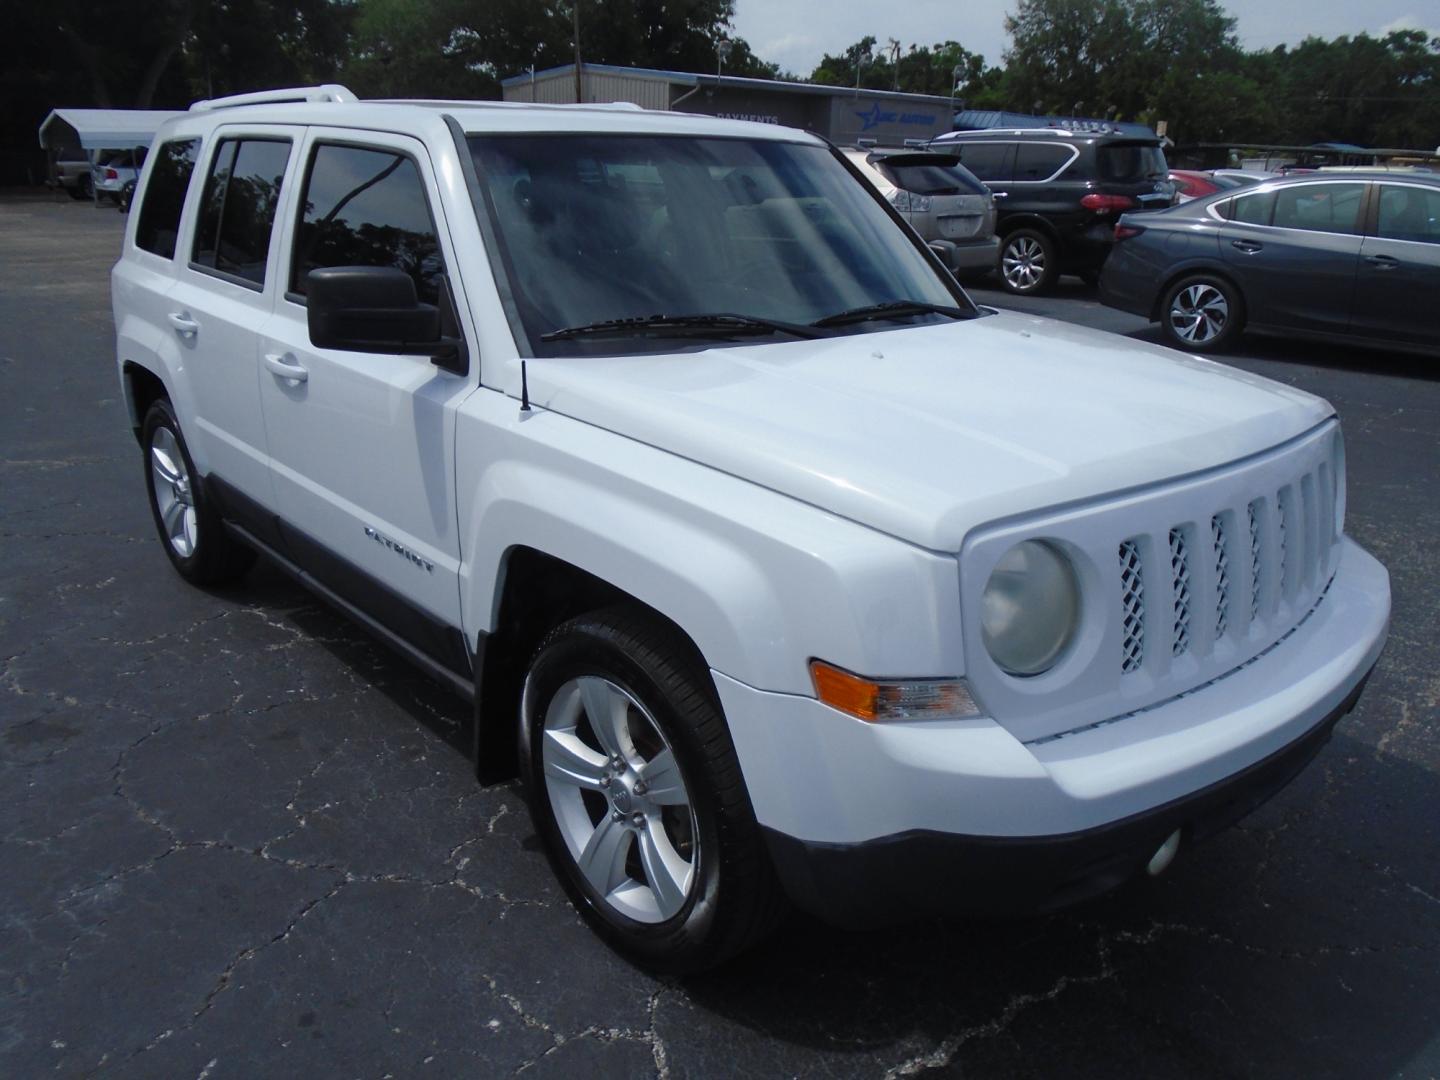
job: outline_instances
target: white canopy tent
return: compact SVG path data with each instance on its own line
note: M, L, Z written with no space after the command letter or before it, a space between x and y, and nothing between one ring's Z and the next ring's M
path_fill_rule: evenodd
M175 111L126 109L79 109L53 109L39 127L39 143L45 149L77 146L86 151L106 149L132 149L139 146L149 146L160 124L183 113Z

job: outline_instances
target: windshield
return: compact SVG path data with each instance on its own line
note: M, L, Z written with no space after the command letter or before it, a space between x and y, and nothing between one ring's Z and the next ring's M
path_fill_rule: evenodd
M984 194L986 190L971 174L952 159L935 154L922 156L892 156L878 159L876 167L901 189L921 195Z
M903 299L953 309L971 307L958 289L949 288L901 228L825 147L776 141L669 136L547 134L471 136L471 150L524 336L536 355L665 351L677 349L674 317L721 313L802 326L844 311ZM620 319L653 320L633 333L545 337L557 331ZM760 327L729 322L717 325L699 347L753 340ZM854 333L885 327L885 322L861 321L825 332ZM891 320L937 321L946 315L910 311ZM682 336L696 348L693 323Z
M1100 180L1128 183L1167 178L1169 170L1163 151L1158 145L1146 143L1122 144L1111 144L1099 145L1097 155Z

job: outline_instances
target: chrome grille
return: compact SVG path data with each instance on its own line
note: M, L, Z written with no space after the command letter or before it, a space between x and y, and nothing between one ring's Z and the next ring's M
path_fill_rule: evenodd
M1182 528L1172 528L1169 533L1169 544L1172 586L1173 619L1172 630L1172 655L1180 655L1189 647L1190 631L1190 571L1188 563L1188 551Z
M1217 638L1223 637L1227 629L1230 597L1229 562L1226 547L1226 536L1224 522L1220 515L1216 515L1211 518L1211 529L1213 553L1216 571L1215 584L1215 633Z
M1123 632L1121 671L1131 672L1139 669L1144 659L1144 586L1141 561L1138 546L1134 541L1128 540L1119 545Z
M1336 480L1342 450L1337 423L1327 422L1270 450L1139 491L1001 521L972 531L960 552L961 598L967 632L964 637L966 673L994 718L1023 741L1046 738L1116 718L1141 715L1150 706L1188 694L1245 665L1288 636L1322 600L1340 557ZM999 669L984 646L982 599L991 574L1015 543L1041 537L1071 554L1086 589L1082 631L1053 669L1032 679L1019 679ZM1284 581L1281 577L1281 513L1284 517Z

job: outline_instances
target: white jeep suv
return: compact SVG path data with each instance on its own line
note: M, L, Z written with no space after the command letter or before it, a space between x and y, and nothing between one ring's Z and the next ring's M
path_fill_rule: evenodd
M258 550L475 704L474 747L481 780L523 776L538 833L575 904L605 938L635 960L679 971L718 963L759 938L790 902L846 925L917 912L1056 907L1152 871L1278 789L1308 761L1355 700L1386 639L1387 572L1344 534L1344 453L1336 417L1326 401L1201 359L1040 319L977 308L898 215L820 138L787 128L620 107L359 101L338 86L202 101L158 132L112 278L118 359L159 535L176 570L196 584L236 577Z

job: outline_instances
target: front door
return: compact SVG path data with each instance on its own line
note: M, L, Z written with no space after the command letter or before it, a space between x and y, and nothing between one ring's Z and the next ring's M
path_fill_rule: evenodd
M312 270L336 266L394 266L411 274L421 301L437 303L441 277L455 262L428 154L422 142L405 136L312 129L304 148L304 169L282 250L285 290L261 343L261 390L277 506L289 551L316 578L452 671L468 672L468 653L460 636L459 558L454 478L454 409L474 388L474 377L445 372L425 357L364 353L318 348L309 343L305 276Z
M1367 336L1399 343L1440 347L1440 321L1433 306L1440 295L1440 187L1386 181L1377 185L1378 196L1373 227L1363 241L1357 276L1357 290L1353 330Z

